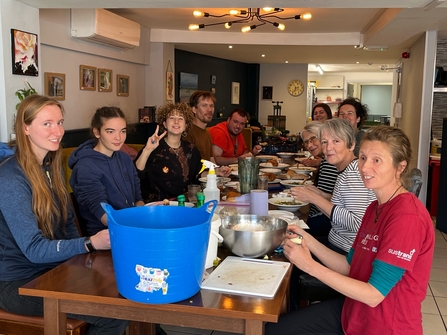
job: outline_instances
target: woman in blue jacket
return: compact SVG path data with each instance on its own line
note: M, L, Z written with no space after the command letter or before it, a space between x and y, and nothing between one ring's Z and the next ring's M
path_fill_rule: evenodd
M15 127L16 140L11 142L10 146L15 148L15 152L2 150L0 157L0 183L1 187L0 198L0 307L8 312L31 316L43 316L43 299L38 297L24 296L18 294L18 288L75 255L86 253L95 250L110 249L109 235L107 229L89 237L80 237L75 224L73 212L69 202L62 172L61 158L62 154L60 143L64 133L63 122L63 107L59 102L48 97L39 95L31 95L22 101L18 109ZM68 314L69 317L85 321L90 324L87 334L119 335L123 333L129 321L87 316Z
M126 154L120 151L126 139L127 124L124 113L117 107L99 107L91 120L91 131L94 137L81 145L71 155L68 162L69 167L73 170L70 181L81 215L86 221L88 235L107 228L107 216L101 205L101 201L110 204L113 208L118 209L144 205L140 190L140 182L134 165L130 157Z

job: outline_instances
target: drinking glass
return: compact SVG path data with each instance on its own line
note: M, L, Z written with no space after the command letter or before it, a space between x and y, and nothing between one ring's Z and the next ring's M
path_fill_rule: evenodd
M238 171L240 186L241 193L244 194L249 193L253 189L257 189L258 185L259 168L260 160L259 158L251 157L238 158Z
M200 186L201 185L197 185L191 184L192 185L188 185L188 198L189 202L196 203L197 201L197 193L201 191L202 190Z

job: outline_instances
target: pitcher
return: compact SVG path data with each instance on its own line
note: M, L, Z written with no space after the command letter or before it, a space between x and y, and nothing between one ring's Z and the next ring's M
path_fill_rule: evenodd
M241 193L244 194L249 193L253 189L258 189L258 182L260 159L253 157L247 157L243 158L238 158L238 171L240 186Z

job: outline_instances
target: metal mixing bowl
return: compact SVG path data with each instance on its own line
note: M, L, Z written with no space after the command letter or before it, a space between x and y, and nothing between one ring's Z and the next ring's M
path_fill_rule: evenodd
M239 215L229 216L222 218L222 224L219 231L223 238L223 245L235 254L242 257L255 258L268 254L277 248L281 243L285 236L288 223L284 220L270 216L246 215Z

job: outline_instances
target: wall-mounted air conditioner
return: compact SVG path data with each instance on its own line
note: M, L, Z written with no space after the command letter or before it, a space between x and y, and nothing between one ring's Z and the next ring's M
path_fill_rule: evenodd
M71 9L71 36L80 39L91 42L98 43L123 49L130 49L139 46L140 38L140 25L137 23L122 17L104 9Z

